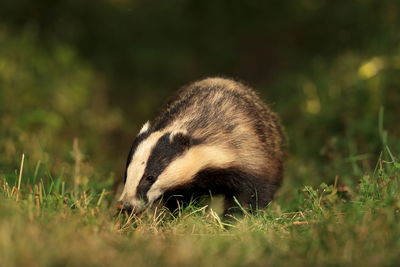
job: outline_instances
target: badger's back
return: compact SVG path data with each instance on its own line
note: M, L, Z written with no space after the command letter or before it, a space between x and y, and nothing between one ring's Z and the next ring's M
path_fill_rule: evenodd
M202 144L213 145L225 148L236 155L236 159L231 165L249 171L272 181L279 182L282 163L284 157L282 131L278 118L260 99L252 89L238 82L221 78L208 78L185 87L178 91L176 95L170 100L166 108L156 120L154 126L155 130L161 130L165 129L172 132L184 129L191 136L201 140Z

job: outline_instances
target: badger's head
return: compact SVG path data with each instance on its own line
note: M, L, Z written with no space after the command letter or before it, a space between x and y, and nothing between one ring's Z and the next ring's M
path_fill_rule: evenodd
M119 200L119 208L136 213L140 213L155 202L160 199L165 192L174 188L190 183L197 173L204 169L211 167L223 167L233 161L232 155L223 149L205 144L200 140L193 138L184 130L180 130L170 131L166 130L160 131L151 131L149 123L146 123L133 142L128 158L126 168L124 189Z

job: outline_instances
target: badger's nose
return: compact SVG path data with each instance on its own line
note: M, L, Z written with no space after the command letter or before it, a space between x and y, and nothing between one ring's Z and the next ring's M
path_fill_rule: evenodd
M133 207L129 202L123 201L119 201L117 205L117 209L121 211L129 213L129 214L132 213L133 209Z

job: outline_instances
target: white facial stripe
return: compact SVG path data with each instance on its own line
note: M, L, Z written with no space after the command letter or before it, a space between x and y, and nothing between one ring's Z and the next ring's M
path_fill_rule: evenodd
M129 201L135 206L139 200L136 200L136 189L144 173L148 159L154 147L160 138L164 134L161 132L155 132L142 142L137 148L128 167L127 172L127 178L125 186L123 192L121 196L121 200L124 199Z
M230 151L221 147L210 146L206 145L199 145L192 148L186 153L172 162L157 179L148 192L147 196L150 204L151 203L160 197L168 187L169 188L184 184L188 182L200 171L206 168L223 168L228 166L232 166L232 164L236 159L236 155Z

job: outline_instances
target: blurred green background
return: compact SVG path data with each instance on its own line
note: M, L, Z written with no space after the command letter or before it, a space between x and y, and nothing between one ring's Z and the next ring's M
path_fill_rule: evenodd
M337 176L351 183L365 171L374 168L380 153L386 144L398 153L400 145L400 2L396 0L357 0L239 1L235 0L197 1L171 0L165 1L115 0L82 1L76 0L1 0L0 8L0 172L14 173L18 168L22 153L26 154L26 168L34 169L40 161L48 173L71 175L76 171L77 153L82 155L79 171L83 181L113 179L120 182L130 143L144 122L154 117L167 96L184 84L209 76L232 77L246 82L258 90L267 103L280 114L289 139L289 162L287 166L287 183L295 185L331 182Z

